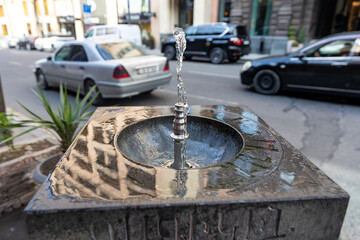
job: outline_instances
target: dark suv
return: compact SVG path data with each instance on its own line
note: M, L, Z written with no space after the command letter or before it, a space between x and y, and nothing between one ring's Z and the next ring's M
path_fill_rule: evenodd
M220 64L227 58L231 62L235 62L242 56L250 53L250 40L245 26L223 23L213 23L211 24L197 25L188 27L185 31L187 43L186 49L184 54L184 58L188 59L194 56L199 56L210 57L211 62L215 64ZM169 60L176 58L175 42L175 38L168 38L163 41L161 50Z

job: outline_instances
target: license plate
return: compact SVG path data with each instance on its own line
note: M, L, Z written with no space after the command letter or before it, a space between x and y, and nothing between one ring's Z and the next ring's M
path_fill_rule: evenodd
M157 71L157 70L156 66L153 66L149 67L141 68L137 69L137 73L140 74L147 74L152 73Z

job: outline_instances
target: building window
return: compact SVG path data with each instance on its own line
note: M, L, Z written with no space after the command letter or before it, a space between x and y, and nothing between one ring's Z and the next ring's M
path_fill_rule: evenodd
M41 14L39 5L39 1L37 0L36 3L36 5L35 6L37 15L40 16Z
M250 29L250 35L261 35L266 36L269 34L271 15L272 8L272 4L273 0L254 0L252 6L251 24Z
M28 16L28 10L26 1L21 2L23 3L23 8L25 17L26 16Z
M51 32L51 24L47 23L47 31L50 32Z
M179 26L185 28L193 24L193 10L194 0L179 0Z
M231 0L220 0L219 5L218 21L221 22L229 22L230 18Z
M31 35L32 31L31 33L31 24L29 23L27 23L27 27L28 35Z
M7 25L6 27L6 25L2 25L2 32L3 36L8 35Z
M0 17L4 17L4 11L3 6L0 5Z
M48 16L49 14L47 0L43 0L44 4L45 15Z

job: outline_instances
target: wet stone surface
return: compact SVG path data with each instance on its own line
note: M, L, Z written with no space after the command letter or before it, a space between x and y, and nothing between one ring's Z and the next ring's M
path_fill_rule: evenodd
M67 239L69 233L73 233L80 239L104 239L105 234L110 239L127 239L126 235L138 240L139 233L145 239L172 239L183 236L196 239L258 239L274 238L295 239L338 239L349 196L337 185L251 111L241 107L215 106L194 106L190 108L187 147L191 169L175 170L167 167L172 158L172 140L170 136L173 112L171 107L136 107L98 108L53 172L26 208L29 236L34 239ZM206 124L199 132L199 125Z

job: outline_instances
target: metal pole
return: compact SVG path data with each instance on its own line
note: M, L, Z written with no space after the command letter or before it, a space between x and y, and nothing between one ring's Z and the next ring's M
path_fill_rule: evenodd
M6 112L5 105L4 97L2 88L1 79L1 75L0 77L0 113L3 112L5 113Z
M127 0L128 4L128 24L130 24L130 0Z
M177 103L176 102L174 112L175 110L175 117L173 123L173 131L170 135L171 137L174 141L174 161L171 167L178 170L183 169L189 165L185 162L184 156L185 158L185 141L188 136L188 135L185 130L186 130L186 121L184 111L184 104L182 103Z

